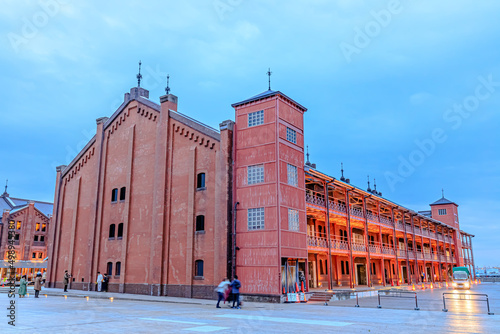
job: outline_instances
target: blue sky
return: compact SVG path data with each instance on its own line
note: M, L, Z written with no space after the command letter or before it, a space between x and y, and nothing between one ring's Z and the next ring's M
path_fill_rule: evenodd
M340 162L344 163L345 174L356 185L365 187L367 174L377 179L377 186L386 198L415 210L427 210L428 205L441 197L441 189L445 188L445 197L459 204L461 228L473 234L474 253L477 265L500 265L498 243L500 207L500 134L500 47L499 1L372 1L350 0L275 1L225 0L191 1L99 1L51 0L34 1L4 0L0 14L0 50L2 106L0 125L4 134L1 147L0 181L9 178L9 193L13 196L53 201L55 166L68 163L95 133L95 118L112 115L130 88L136 85L137 61L143 60L143 87L150 90L150 98L156 102L164 92L166 73L170 74L172 93L179 97L179 111L217 128L220 121L235 118L230 104L267 90L267 68L272 70L272 89L280 90L309 109L305 116L305 139L317 169L333 176L340 177Z

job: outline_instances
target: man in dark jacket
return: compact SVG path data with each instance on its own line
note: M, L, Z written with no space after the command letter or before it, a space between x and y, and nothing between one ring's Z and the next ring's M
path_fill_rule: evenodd
M233 300L233 304L232 308L240 309L239 292L240 287L241 289L241 283L238 279L238 277L239 276L235 275L233 280L230 285L232 289L232 293L234 298ZM235 302L237 302L236 308L235 306Z
M42 283L42 277L41 273L38 273L36 278L35 281L34 286L35 294L35 298L39 298L39 292L41 291Z
M68 272L68 270L65 270L64 279L64 292L67 292L67 288L69 283L69 280L71 276Z

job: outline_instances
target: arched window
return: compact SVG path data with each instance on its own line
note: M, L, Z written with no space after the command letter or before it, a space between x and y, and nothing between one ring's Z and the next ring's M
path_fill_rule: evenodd
M124 201L126 196L126 187L122 187L120 190L120 201Z
M115 224L111 224L109 228L109 237L110 239L114 239L115 235L115 228L116 228Z
M197 216L196 217L196 231L204 231L204 224L205 216L203 215L199 215Z
M112 195L111 202L116 202L118 199L118 189L116 188L115 187L112 191Z
M115 271L115 276L120 276L121 268L121 262L116 262Z
M112 274L113 265L112 262L108 262L107 265L107 275L111 276Z
M203 276L204 263L203 260L196 260L195 263L195 276L199 276L199 277Z
M197 186L198 190L200 188L205 188L205 173L199 173L197 176Z
M123 223L121 223L118 225L118 229L117 238L120 239L123 237Z

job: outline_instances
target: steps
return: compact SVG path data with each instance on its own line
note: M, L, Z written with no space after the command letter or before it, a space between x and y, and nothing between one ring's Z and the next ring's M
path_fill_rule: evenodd
M326 292L314 292L310 298L308 298L308 302L321 302L330 301L330 299L336 294L333 292L328 292L324 291Z

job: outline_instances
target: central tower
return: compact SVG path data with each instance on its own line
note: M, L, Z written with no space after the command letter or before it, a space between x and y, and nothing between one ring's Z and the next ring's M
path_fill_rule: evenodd
M232 105L235 109L235 131L234 139L235 147L234 170L235 203L239 202L236 214L236 272L242 282L242 293L264 295L276 300L283 291L290 291L298 281L300 272L305 274L307 257L304 164L303 114L307 109L280 92L269 90L250 98Z

